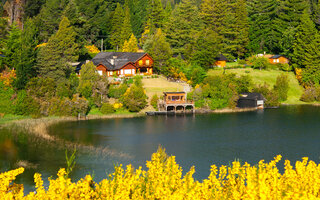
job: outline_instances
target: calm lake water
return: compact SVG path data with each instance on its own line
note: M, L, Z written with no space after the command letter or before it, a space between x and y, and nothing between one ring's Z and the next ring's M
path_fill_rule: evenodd
M54 177L60 167L65 167L65 148L72 152L72 146L76 145L78 149L76 156L76 167L71 176L74 181L88 174L93 174L96 181L106 178L106 174L113 172L114 165L131 163L136 167L145 165L145 161L151 159L151 154L155 152L159 145L163 146L169 155L175 155L177 161L182 167L185 173L194 165L196 170L195 178L199 180L206 178L209 174L210 165L227 165L236 159L254 164L262 159L269 161L279 154L283 156L282 163L278 166L282 168L284 159L288 159L293 162L306 156L318 163L320 158L320 107L304 106L284 106L278 109L269 109L243 113L192 115L162 116L150 116L128 119L113 119L60 123L50 128L50 134L62 139L57 142L49 142L32 138L23 134L10 135L3 129L0 136L0 166L2 171L15 168L18 161L23 164L27 163L29 167L24 174L19 177L18 182L23 183L27 186L26 190L33 190L33 173L38 172L43 173L43 178Z

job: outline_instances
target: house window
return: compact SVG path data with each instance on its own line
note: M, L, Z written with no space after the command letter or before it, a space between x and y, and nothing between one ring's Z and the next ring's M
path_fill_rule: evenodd
M124 73L127 75L128 74L132 74L131 71L132 73L131 69L125 69Z
M97 71L99 75L102 75L103 74L102 70L99 70Z
M121 71L121 75L123 75L123 68Z
M150 62L149 60L146 60L146 65L149 66Z
M142 60L139 60L139 64L140 66L144 63L143 62Z
M113 71L110 71L109 74L112 75L113 75Z

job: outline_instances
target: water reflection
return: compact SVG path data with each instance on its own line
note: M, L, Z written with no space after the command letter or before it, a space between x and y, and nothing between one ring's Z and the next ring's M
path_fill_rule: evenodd
M76 161L77 165L72 177L76 180L89 173L94 173L97 181L106 178L106 173L112 172L114 164L127 164L131 163L135 166L145 165L145 161L150 159L151 154L156 151L158 145L164 146L169 154L175 155L178 162L186 172L191 166L196 165L196 172L195 177L200 180L208 176L211 164L222 165L227 165L235 159L255 164L262 159L268 161L278 154L283 154L283 159L289 159L293 162L307 156L319 164L320 142L320 126L318 119L320 107L302 106L285 106L278 109L268 109L261 111L242 113L194 115L158 116L143 117L128 119L114 119L61 123L50 128L49 132L66 142L49 143L33 137L28 137L24 134L11 134L6 130L0 130L0 162L2 171L23 165L27 166L26 172L18 181L33 185L33 173L40 172L46 178L56 174L58 169L65 166L65 144L78 144L78 147L86 147L79 150ZM124 154L130 157L120 156Z

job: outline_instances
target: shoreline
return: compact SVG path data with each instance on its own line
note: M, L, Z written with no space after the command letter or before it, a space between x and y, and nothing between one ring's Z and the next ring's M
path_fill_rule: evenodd
M47 117L34 119L32 118L18 119L10 121L0 124L0 128L11 128L16 129L23 130L30 134L41 137L43 139L51 141L58 140L53 136L48 133L49 127L58 123L66 122L83 121L91 120L108 119L121 119L141 117L146 116L146 112L140 113L124 114L97 115L89 115L85 118L78 119L77 117ZM207 109L197 109L194 114L208 114L212 113L221 114L233 113L248 112L259 110L258 108L233 108L235 109L227 108L222 109L211 110ZM312 106L320 106L319 102L312 104L306 104ZM281 106L293 106L296 104L281 104ZM180 114L179 112L175 114Z

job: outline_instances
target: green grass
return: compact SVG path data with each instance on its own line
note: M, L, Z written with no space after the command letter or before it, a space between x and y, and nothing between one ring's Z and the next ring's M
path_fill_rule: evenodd
M0 124L4 124L12 121L24 119L29 119L32 117L28 116L24 116L16 115L8 114L6 115L2 118L0 118Z
M230 69L226 70L226 73L234 73L238 75L247 75L251 76L254 83L255 84L262 84L266 83L272 87L273 87L276 82L276 80L277 76L283 73L288 75L289 81L289 85L290 87L288 93L288 99L284 102L281 103L290 104L304 104L306 103L299 100L303 92L303 88L299 84L293 72L285 72L278 70L261 70L249 68L245 68L243 69ZM208 75L219 75L223 74L223 69L214 69L208 71Z
M132 112L130 112L127 110L122 108L122 109L117 110L115 113L108 114L111 115L115 115L113 114L119 115L123 115L132 114ZM97 115L102 116L105 114L102 114L100 110L98 109L100 108L92 108L88 114L89 115Z

